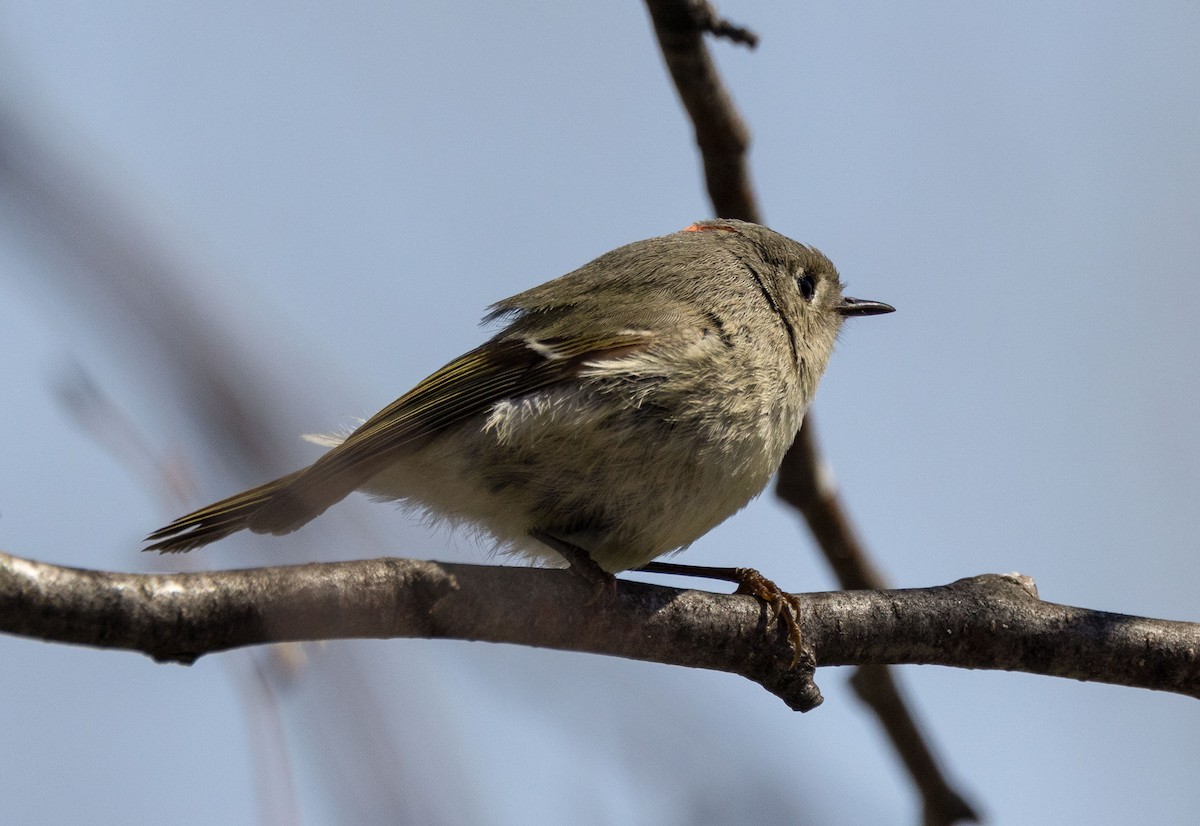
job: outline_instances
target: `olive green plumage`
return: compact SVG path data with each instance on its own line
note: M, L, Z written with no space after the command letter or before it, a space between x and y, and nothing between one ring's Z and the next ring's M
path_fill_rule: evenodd
M488 317L509 322L495 337L440 369L343 439L329 437L332 449L307 468L196 511L151 534L149 550L186 551L243 529L279 535L297 529L354 490L403 502L436 518L469 525L491 536L499 549L554 560L557 555L529 536L536 529L582 548L608 571L625 570L685 546L749 502L774 474L807 409L845 316L889 312L890 306L843 297L837 271L823 254L758 225L728 220L696 224L684 231L623 246L556 280L498 302Z

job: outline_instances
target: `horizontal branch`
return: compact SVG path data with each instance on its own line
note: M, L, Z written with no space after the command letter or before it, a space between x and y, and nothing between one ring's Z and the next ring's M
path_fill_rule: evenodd
M611 600L591 600L592 589L566 571L441 563L394 558L196 573L128 574L66 568L0 554L0 631L38 639L143 652L161 661L192 662L203 654L263 643L354 638L445 638L502 642L607 655L730 672L752 679L796 709L811 707L802 669L793 669L786 635L768 621L764 607L752 597L678 589L622 580ZM933 588L799 594L806 649L818 666L909 663L1018 671L1168 691L1200 698L1200 625L1117 615L1039 601L1030 579L1013 575L984 575Z

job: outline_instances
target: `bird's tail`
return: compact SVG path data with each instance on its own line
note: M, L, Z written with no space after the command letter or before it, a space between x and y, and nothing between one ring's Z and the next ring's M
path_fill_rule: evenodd
M285 534L297 529L321 513L337 499L320 503L299 503L290 488L306 471L301 470L235 495L183 516L149 535L145 541L154 542L143 550L165 553L185 552L210 543L243 529L249 529L262 533ZM276 512L285 501L289 519L272 519L268 525L261 524L261 511Z

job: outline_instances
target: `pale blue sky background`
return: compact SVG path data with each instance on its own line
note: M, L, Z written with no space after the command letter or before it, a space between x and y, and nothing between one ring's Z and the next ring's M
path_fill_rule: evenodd
M849 324L815 406L821 439L865 537L896 585L924 587L987 571L1032 574L1047 600L1194 621L1200 577L1200 335L1200 6L1187 3L742 3L720 8L763 36L756 53L717 43L713 49L755 136L751 165L769 224L830 254L855 294L894 303L896 315ZM162 285L186 281L198 325L223 317L217 336L230 353L260 352L238 375L250 391L265 368L282 434L330 430L372 412L481 338L475 323L490 302L564 272L611 247L710 216L691 139L640 3L0 3L0 95L65 162L59 173L107 196L104 210L166 249ZM251 823L257 818L252 757L270 741L253 669L270 674L305 822L672 823L715 822L916 823L914 794L838 669L819 673L826 705L803 717L739 678L622 661L479 644L409 641L334 644L313 650L290 682L274 660L231 654L181 669L136 656L0 639L0 821L16 823ZM49 561L122 570L170 569L178 562L138 555L139 537L182 509L79 428L54 388L81 368L138 427L148 445L196 473L195 505L257 480L204 437L146 335L99 292L69 285L88 268L43 242L25 199L0 191L0 356L5 384L0 447L0 549ZM1200 712L1192 699L1031 676L908 667L900 676L952 775L994 823L1194 823L1200 810ZM469 540L428 533L387 508L354 501L292 538L235 540L184 560L197 567L388 554L486 560ZM684 561L755 566L792 590L821 590L832 583L793 516L767 496L696 544ZM315 455L290 437L280 472Z

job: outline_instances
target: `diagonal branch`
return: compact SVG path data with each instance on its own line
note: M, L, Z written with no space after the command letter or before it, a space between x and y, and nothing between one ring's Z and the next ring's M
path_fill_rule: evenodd
M738 219L762 223L746 160L750 139L749 131L736 109L730 96L703 41L703 33L710 28L709 21L716 15L707 4L686 0L646 0L664 59L682 103L692 122L704 169L707 188L717 217Z
M777 495L802 513L842 587L859 590L887 588L886 583L864 550L828 476L820 472L820 459L811 420L807 420L780 468L776 489ZM921 732L890 669L881 665L863 665L852 678L851 686L862 701L874 712L920 791L925 811L924 823L937 824L979 819L973 809L949 783L939 768L936 757Z
M750 135L723 83L703 41L704 32L718 32L712 21L721 19L707 0L647 0L660 48L682 102L693 123L703 163L708 190L717 215L762 223L746 161ZM882 581L854 534L835 491L806 497L802 494L818 491L820 460L809 413L781 469L779 495L803 513L818 544L844 588L883 587ZM860 699L874 711L923 796L926 824L945 824L979 819L970 804L948 784L929 745L903 699L889 668L873 667L856 675L852 683Z

